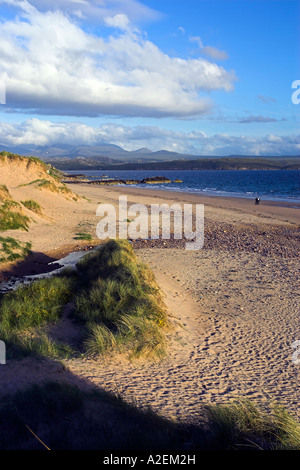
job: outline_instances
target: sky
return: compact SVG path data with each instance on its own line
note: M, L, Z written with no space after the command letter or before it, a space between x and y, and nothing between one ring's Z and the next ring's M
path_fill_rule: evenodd
M145 147L154 151L162 149L197 155L221 156L232 155L300 155L300 105L292 97L300 87L300 0L44 0L0 0L0 147L21 145L40 146L117 144L127 150L135 150Z

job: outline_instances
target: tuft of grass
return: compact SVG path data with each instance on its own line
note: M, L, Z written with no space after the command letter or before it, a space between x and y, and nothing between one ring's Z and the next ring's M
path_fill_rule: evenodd
M47 321L53 322L57 319L62 307L70 297L71 278L62 276L54 276L47 278L41 279L24 286L19 286L16 290L6 294L0 303L0 308L1 328L4 324L10 329L23 329L34 326L38 326Z
M65 304L67 303L71 296L74 280L71 276L57 276L38 280L28 285L18 287L15 291L9 292L2 296L0 303L0 336L6 343L12 345L8 349L18 354L20 351L33 352L44 355L57 356L61 350L67 351L67 347L62 346L60 347L44 333L43 327L54 323L59 319Z
M11 200L11 197L8 189L6 185L1 184L0 187L0 202L4 202L8 200Z
M11 201L7 201L0 206L0 231L15 230L19 229L23 230L28 231L29 217L17 211L12 211L11 208L16 208L14 207L19 206L17 202Z
M74 239L79 240L85 240L89 241L93 240L93 238L91 234L84 232L78 232L77 234L76 232Z
M40 185L41 185L46 182L48 182L48 180L46 179L45 179L40 178L33 180L27 183L22 184L17 187L23 187L32 185L38 183Z
M132 247L127 240L111 240L95 252L85 256L77 265L80 276L85 279L87 284L81 293L76 296L76 316L87 326L87 338L85 342L86 352L102 354L115 349L119 351L128 351L131 358L142 356L161 358L165 353L166 346L163 328L167 326L167 320L166 309L153 275L147 267L136 260Z
M13 229L17 229L28 230L28 226L29 218L25 215L21 213L20 208L20 204L13 200L6 185L0 185L0 231L4 231Z
M28 209L38 214L40 214L42 213L41 206L35 201L31 199L29 200L21 201L22 204Z
M51 181L45 178L40 178L24 184L19 185L19 187L27 186L36 184L38 188L49 190L49 191L61 194L67 197L71 197L73 200L77 201L80 197L77 195L69 188L63 183L60 182L60 179L58 175L54 176L52 171L51 173L48 169L49 173L48 174L53 177L56 182L55 181ZM55 183L60 183L60 186L59 186Z
M10 262L13 261L24 258L30 253L31 247L31 243L27 242L21 242L12 237L0 237L0 263Z
M59 192L59 188L56 185L56 184L51 181L44 179L46 180L42 180L38 183L38 187L43 188L41 189L46 189L52 192Z
M241 450L253 449L276 450L300 450L300 426L296 419L288 413L286 409L278 405L273 406L271 412L260 408L249 400L244 399L224 405L211 405L206 408L206 413L211 441L215 449L228 450L234 449Z

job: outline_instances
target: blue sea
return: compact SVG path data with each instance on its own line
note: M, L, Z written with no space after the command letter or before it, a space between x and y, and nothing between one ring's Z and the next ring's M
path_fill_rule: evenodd
M110 178L121 179L134 179L141 180L144 178L154 176L164 176L170 178L173 183L151 185L150 189L156 189L170 191L181 191L203 195L207 195L229 197L253 198L258 197L262 200L268 200L283 201L293 203L300 203L300 171L294 170L261 170L249 171L245 170L241 171L221 170L200 170L194 171L188 170L180 171L172 170L118 171L108 171L104 170L96 171L80 171L66 171L66 173L73 174L84 174L92 180L101 178L104 174ZM145 187L149 188L147 184L131 185L131 187ZM174 183L173 181L177 178L181 179L183 183Z

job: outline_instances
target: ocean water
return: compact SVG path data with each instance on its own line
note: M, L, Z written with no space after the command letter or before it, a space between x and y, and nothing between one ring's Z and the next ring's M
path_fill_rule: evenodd
M107 171L103 170L97 171L82 171L66 171L66 173L75 174L84 174L92 180L97 179L101 179L102 175L117 179L134 179L141 180L144 178L154 176L164 176L170 178L172 183L164 184L147 185L147 184L132 185L132 187L144 187L169 191L181 191L206 195L229 197L239 197L252 199L258 197L262 200L271 200L300 203L300 171L294 170L261 170L249 171L245 170L241 171L221 170L200 170L194 171L188 170L180 171L172 170L118 171ZM173 183L176 178L182 179L182 183Z

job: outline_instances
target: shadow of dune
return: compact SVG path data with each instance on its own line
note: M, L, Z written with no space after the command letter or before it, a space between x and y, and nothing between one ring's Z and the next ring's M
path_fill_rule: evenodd
M95 387L88 380L80 378L73 374L60 363L54 360L31 358L27 357L19 361L8 361L6 365L0 365L0 403L0 449L10 450L15 449L40 450L48 448L52 450L155 450L188 450L202 448L204 441L204 433L200 426L176 423L159 416L148 408L144 410L126 402L119 396Z
M20 276L25 276L45 273L53 271L59 267L59 265L55 263L50 265L48 264L55 261L59 258L51 257L41 252L32 252L23 259L6 268L0 269L0 277L5 279L11 277Z

